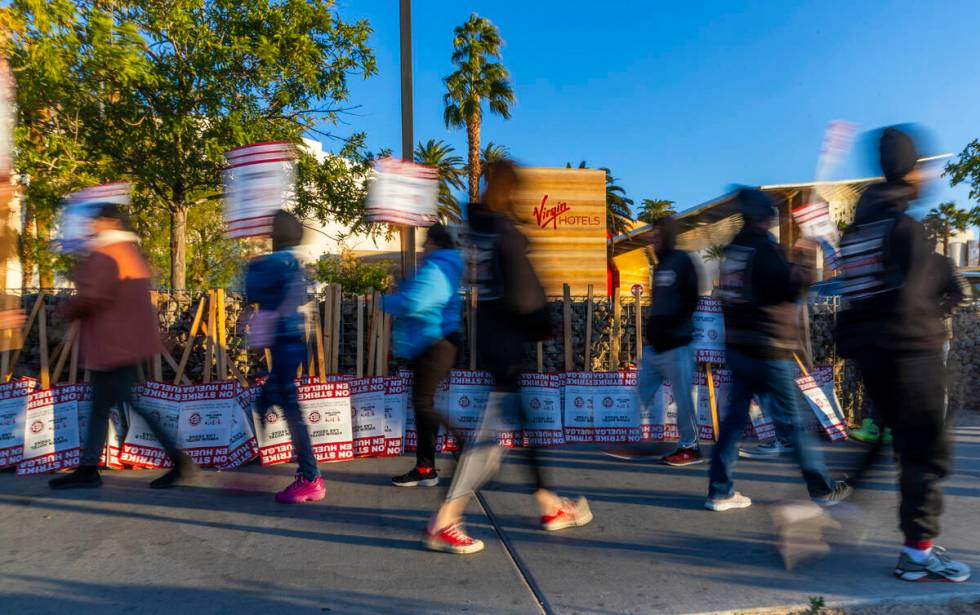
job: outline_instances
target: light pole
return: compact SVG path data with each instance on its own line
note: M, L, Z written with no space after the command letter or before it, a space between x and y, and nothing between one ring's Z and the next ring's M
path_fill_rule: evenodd
M402 159L409 162L414 161L413 108L413 88L411 22L411 0L400 0L400 48L401 70L401 108L402 130ZM400 226L401 257L401 267L403 278L413 277L416 269L415 234L415 228L411 226Z

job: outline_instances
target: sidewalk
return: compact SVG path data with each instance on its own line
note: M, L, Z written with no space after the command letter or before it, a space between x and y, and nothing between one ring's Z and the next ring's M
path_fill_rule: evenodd
M788 461L740 461L736 487L757 502L751 509L716 514L702 509L707 467L669 468L650 461L618 461L590 448L552 449L546 453L554 482L564 493L584 493L592 503L596 521L586 527L549 535L537 527L521 452L511 454L499 480L484 491L485 501L513 551L509 554L478 502L468 511L469 530L488 543L484 553L466 557L425 552L419 544L420 530L445 489L394 489L387 479L410 465L410 458L367 460L324 466L329 498L315 505L284 507L272 502L272 493L291 479L292 466L248 467L232 473L205 473L197 486L167 491L151 491L146 485L156 472L108 472L102 490L51 493L44 477L21 478L0 473L0 613L232 613L240 615L277 613L516 613L692 613L804 603L818 595L830 602L941 594L980 595L980 577L962 584L914 584L897 581L890 575L900 541L896 526L894 473L883 466L856 502L865 512L863 523L844 510L849 531L832 533L833 552L787 572L778 553L767 505L806 494L797 473ZM980 568L980 427L957 428L956 471L946 486L945 545L976 569ZM832 468L849 467L860 445L827 446ZM444 475L451 475L454 461L443 458Z

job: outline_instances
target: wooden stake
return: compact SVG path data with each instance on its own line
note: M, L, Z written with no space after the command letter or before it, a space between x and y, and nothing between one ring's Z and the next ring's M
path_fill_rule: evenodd
M52 379L55 384L61 381L61 377L65 364L69 357L74 347L74 339L78 334L80 325L80 321L73 321L70 325L62 344L62 350L56 361Z
M264 348L263 351L264 356L267 366L267 371L271 372L273 364L271 352L269 348Z
M178 371L179 367L173 356L165 349L163 349L161 355L157 355L163 358L171 368L176 372ZM182 376L182 384L186 385L190 385L191 383L190 379L185 375ZM162 373L160 379L162 382Z
M370 291L366 298L366 305L368 321L367 338L367 360L364 375L369 376L373 375L375 364L376 342L377 333L376 330L376 323L373 291Z
M243 388L248 388L248 382L236 365L234 361L231 361L226 348L221 348L220 351L225 357L225 363L229 368L233 376Z
M563 338L564 360L564 368L567 373L574 370L574 360L572 342L572 331L571 304L570 287L567 283L563 285Z
M304 332L307 350L306 361L306 373L309 378L315 378L317 374L315 365L314 344L310 311L304 308L302 312L304 320Z
M198 331L201 327L204 307L206 302L206 298L202 296L197 305L194 318L192 324L181 358L180 362L175 372L175 377L173 384L181 384L184 374Z
M218 369L218 380L226 380L228 377L228 366L226 317L225 292L223 288L218 288L216 292L217 309L216 336L217 346L222 351L218 353L217 361Z
M163 382L161 355L157 354L152 357L152 377L155 382ZM159 316L160 306L160 293L156 291L151 291L150 296L156 312Z
M211 378L212 366L215 360L215 349L217 340L215 323L217 314L215 295L215 290L210 290L208 294L208 312L205 357L202 379L203 383L211 383Z
M26 341L35 321L37 318L41 308L44 304L45 292L40 291L31 312L21 331L21 344L15 351L9 362L8 371L3 376L3 381L8 382L11 378L22 353L23 345Z
M793 353L793 356L803 376L809 376L809 372L800 358L796 353Z
M341 357L340 354L341 328L343 320L342 301L342 286L336 283L333 287L334 294L333 297L332 320L330 325L332 332L332 363L329 370L333 373L339 373Z
M592 358L592 350L591 346L592 342L593 316L593 296L594 290L592 284L588 284L587 289L586 322L586 327L584 343L584 371L590 372L593 371Z
M713 379L711 364L705 364L707 386L709 394L709 400L711 415L712 425L715 441L717 442L720 435L720 430L719 419L716 395Z
M323 306L322 317L322 331L321 342L324 349L324 371L328 373L332 373L333 357L333 348L332 337L333 331L332 327L333 295L333 284L327 284Z
M40 384L42 390L51 388L51 384L49 366L48 343L47 334L47 322L46 311L43 306L38 316L39 332L38 340L40 352Z
M469 319L468 323L469 327L469 369L474 372L477 368L477 323L478 301L478 291L476 286L471 286L469 292Z
M613 372L618 371L619 367L621 336L621 309L619 289L614 287L612 296L613 322L610 344L609 371Z
M387 377L389 374L389 362L390 350L391 334L393 318L391 314L385 314L384 317L383 356L381 375Z
M328 371L325 347L324 333L320 317L319 303L315 301L312 309L317 358L318 374L321 381L326 381Z
M364 329L364 318L365 300L363 295L358 295L356 301L356 332L355 371L357 378L363 377L364 371L363 355Z

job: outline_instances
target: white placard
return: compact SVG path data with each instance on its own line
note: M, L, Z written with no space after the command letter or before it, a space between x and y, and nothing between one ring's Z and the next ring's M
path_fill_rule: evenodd
M287 208L294 198L296 167L296 155L294 145L286 142L267 142L248 145L229 150L225 155L227 165L223 175L225 194L225 233L227 237L234 238L269 235L272 229L272 218L277 210Z
M521 375L520 394L526 418L524 429L524 446L533 447L555 446L565 444L562 420L561 391L561 375L554 373L526 373Z
M168 456L145 420L136 411L130 410L127 418L128 428L120 456L120 463L134 467L159 468L171 467L174 463ZM137 388L137 406L176 441L180 411L180 392L178 387L161 383L145 383Z
M386 452L385 417L385 402L386 382L384 377L369 377L349 380L350 390L350 401L352 409L352 428L354 452L354 457L361 457L384 456Z
M350 390L349 382L311 382L300 384L297 388L300 409L307 425L315 457L318 462L346 461L353 458L353 441Z
M700 296L692 318L693 326L691 347L694 351L695 359L698 363L715 363L720 364L725 362L725 338L724 321L721 300Z
M384 158L377 161L374 166L374 173L369 185L365 216L367 222L427 227L438 221L437 201L438 193L438 172L435 168L390 158Z
M64 385L32 393L29 397L25 423L23 456L17 467L16 472L18 476L49 472L77 467L80 461L80 449L78 415L78 398L83 393L79 385Z
M478 428L490 394L493 390L493 379L489 372L461 370L451 370L446 380L440 387L441 393L438 397L440 404L436 409L447 417L450 428L468 441L473 438ZM455 450L460 447L451 434L446 433L444 448L448 450ZM513 440L513 433L509 436Z
M593 398L593 418L595 441L608 443L627 442L638 442L641 438L640 423L636 392L637 376L635 371L627 372L594 372L592 376Z
M194 460L197 465L222 467L227 464L232 421L236 408L240 407L238 382L232 380L205 384L179 387L181 405L178 426L177 445Z
M405 379L399 376L392 376L385 379L384 415L385 451L385 456L396 456L401 455L404 447L406 412L408 393L408 387Z
M562 382L564 438L568 443L581 442L595 442L594 407L594 392L592 386L593 372L567 372L562 374Z
M0 468L13 467L22 460L24 446L24 422L28 407L29 396L37 388L37 382L32 379L25 378L16 380L0 385Z

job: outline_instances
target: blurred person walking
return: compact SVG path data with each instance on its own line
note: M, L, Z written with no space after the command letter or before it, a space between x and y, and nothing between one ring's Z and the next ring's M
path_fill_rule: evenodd
M137 236L129 230L124 214L117 204L105 204L91 223L92 237L87 247L88 253L71 275L77 291L61 308L66 320L80 322L80 349L86 369L90 370L93 400L91 415L79 467L69 474L49 480L51 489L98 487L102 484L98 468L106 441L110 411L113 406L121 407L126 404L143 418L174 464L172 469L149 484L153 488L167 488L177 485L197 470L190 457L179 451L173 437L162 429L158 421L133 402L132 390L138 379L138 365L161 351L158 316L150 299L151 279L149 264L139 248Z
M298 466L295 480L275 496L276 502L292 504L323 500L326 491L313 450L308 429L300 411L295 380L298 368L306 356L305 320L298 308L308 301L306 276L293 250L303 242L303 225L293 214L280 210L274 215L272 233L273 252L257 257L249 261L245 274L245 303L259 305L250 322L250 345L270 348L272 363L258 402L259 416L264 416L267 409L274 405L281 408L288 425Z
M917 199L925 176L917 166L918 154L914 140L904 131L894 127L884 129L879 142L879 157L885 180L868 188L858 203L853 224L842 234L841 251L844 267L842 293L844 308L838 318L837 339L839 353L856 361L870 397L885 427L891 428L900 470L900 525L905 541L893 574L906 581L966 581L970 575L970 566L952 559L934 541L940 532L939 519L944 505L940 483L951 471L950 447L944 414L945 372L943 362L944 310L963 297L947 263L937 263L923 225L906 214L911 201Z
M716 511L749 507L752 500L734 490L733 473L738 454L738 445L748 419L752 395L768 397L768 406L778 439L790 443L794 457L801 469L810 497L821 506L832 505L847 497L851 489L843 482L835 482L830 476L821 454L802 425L801 395L795 382L794 352L799 352L799 322L797 304L807 289L812 273L809 266L789 263L769 231L778 214L770 198L759 190L741 189L736 198L744 222L743 227L726 249L721 268L721 293L725 323L727 360L733 376L731 405L720 427L720 435L712 455L708 496L704 507Z
M496 439L503 417L515 414L525 423L524 410L517 393L527 342L549 338L553 329L542 287L527 255L527 239L517 228L512 204L519 185L517 167L510 160L487 164L487 185L482 203L470 203L468 211L471 277L478 293L476 352L478 365L492 373L495 384L473 442L465 446L445 502L430 520L424 532L423 543L431 550L455 553L473 553L483 549L483 542L468 535L462 525L463 512L468 501L498 471L503 452ZM591 521L592 514L584 497L575 502L559 496L547 486L541 461L532 447L529 452L541 525L549 531L584 525Z
M452 236L444 225L437 223L427 230L425 246L426 256L414 278L404 282L396 293L383 296L382 310L395 316L392 334L392 350L397 357L408 360L414 375L412 397L416 421L417 443L415 468L406 473L392 478L392 483L399 487L436 486L439 480L435 462L437 434L440 425L448 426L447 420L434 409L434 396L439 383L445 379L455 363L458 352L462 313L461 283L464 266L461 255Z
M644 349L637 390L642 404L649 406L666 378L674 389L682 394L675 395L677 406L678 448L661 459L670 466L684 466L704 462L698 443L698 428L696 411L691 394L695 364L691 344L693 331L693 314L697 306L699 291L698 271L690 255L676 247L677 225L675 220L669 216L655 220L651 242L658 261L653 276L652 297L646 331L648 347Z

